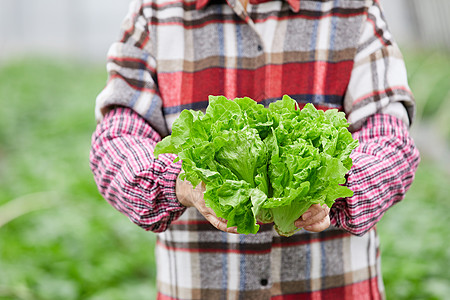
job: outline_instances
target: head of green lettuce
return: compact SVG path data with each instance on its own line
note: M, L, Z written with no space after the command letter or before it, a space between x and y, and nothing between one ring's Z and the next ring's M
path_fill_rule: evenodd
M295 100L286 95L282 99L272 103L267 108L248 97L231 100L223 96L210 96L206 113L192 110L183 110L172 126L172 133L157 144L154 153L156 157L163 153L173 153L178 155L177 160L181 160L183 172L181 178L190 181L194 187L203 182L206 189L204 196L206 205L212 208L218 217L228 220L227 227L236 226L239 233L248 234L256 234L259 229L258 221L264 223L274 223L274 227L280 235L289 236L300 230L293 224L311 205L316 204L331 206L337 198L353 196L353 192L345 186L345 174L351 169L352 161L349 155L358 145L358 141L353 139L344 113L334 109L324 111L318 110L311 104L307 104L300 110Z

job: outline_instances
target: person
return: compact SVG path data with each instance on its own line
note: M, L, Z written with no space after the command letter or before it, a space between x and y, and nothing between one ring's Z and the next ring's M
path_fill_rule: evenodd
M419 160L419 154L409 133L415 110L414 98L408 86L406 70L400 51L386 23L379 1L259 0L165 0L133 0L123 22L120 37L110 48L107 61L108 82L97 98L95 112L98 124L92 138L90 164L101 195L116 209L142 228L156 233L157 299L381 299L385 297L380 264L379 241L375 225L390 207L402 199L412 183ZM286 93L301 105L309 102L323 110L336 108L345 112L354 138L359 140L359 147L352 152L353 166L347 175L346 185L355 193L351 198L337 199L331 209L314 205L294 224L303 229L290 237L279 236L270 224L263 224L257 234L238 234L204 204L202 186L194 188L188 182L179 180L181 165L173 154L164 154L155 159L153 152L156 143L171 133L171 125L183 109L206 110L209 95L223 95L229 99L247 96L265 105L282 98Z

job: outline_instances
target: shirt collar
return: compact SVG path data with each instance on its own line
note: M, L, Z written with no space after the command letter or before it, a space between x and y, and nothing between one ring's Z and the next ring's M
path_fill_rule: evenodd
M284 0L289 4L291 8L294 12L298 12L300 9L300 1L302 0ZM197 0L196 3L196 9L201 9L207 5L211 0ZM249 0L249 4L250 3L253 5L268 2L272 0ZM238 1L240 0L235 0Z

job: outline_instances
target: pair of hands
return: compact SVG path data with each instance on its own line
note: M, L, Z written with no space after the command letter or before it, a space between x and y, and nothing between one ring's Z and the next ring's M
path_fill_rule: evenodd
M205 205L203 194L205 190L203 186L200 184L194 189L188 181L177 178L176 187L176 196L181 204L187 207L195 207L213 226L222 231L230 233L237 233L236 227L227 227L227 220L217 217L213 210ZM330 226L330 219L329 215L330 209L325 205L321 206L317 204L314 204L297 220L294 223L295 226L313 232L320 232L326 229Z

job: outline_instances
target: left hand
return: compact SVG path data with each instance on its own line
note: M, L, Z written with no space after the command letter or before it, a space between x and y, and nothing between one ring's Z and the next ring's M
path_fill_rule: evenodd
M237 233L237 227L227 227L227 220L217 217L214 211L210 208L206 206L204 198L205 186L201 183L194 189L190 182L186 180L181 180L178 176L176 183L176 195L178 200L183 206L190 207L195 207L213 226L222 231L230 233Z
M330 209L327 205L320 206L319 204L314 204L297 220L294 223L295 226L299 228L303 228L308 231L315 232L320 232L326 229L330 226L330 219L329 215Z

